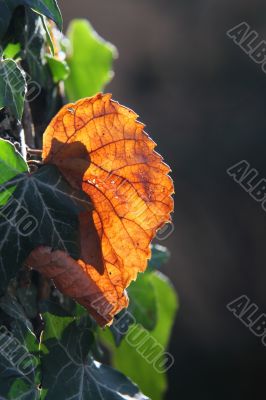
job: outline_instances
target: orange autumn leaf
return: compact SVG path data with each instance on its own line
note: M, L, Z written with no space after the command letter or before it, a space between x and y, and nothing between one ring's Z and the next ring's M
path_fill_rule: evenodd
M173 210L173 183L168 175L170 168L162 162L161 156L154 151L156 145L144 131L144 125L137 121L137 115L131 110L112 100L110 95L99 94L94 97L83 99L74 104L65 105L51 122L43 137L43 163L55 164L63 175L74 188L83 190L91 199L93 206L93 211L80 213L80 236L81 252L80 259L76 261L58 251L53 253L46 248L36 249L35 262L31 260L30 265L40 270L45 275L54 279L56 285L64 293L74 298L89 310L101 325L109 324L116 313L127 306L128 302L125 290L132 280L136 279L138 272L145 271L150 254L150 244L158 229L170 220L170 214ZM46 250L46 259L42 266L38 265L38 255L42 256ZM62 266L66 270L62 274ZM44 268L45 263L50 267Z

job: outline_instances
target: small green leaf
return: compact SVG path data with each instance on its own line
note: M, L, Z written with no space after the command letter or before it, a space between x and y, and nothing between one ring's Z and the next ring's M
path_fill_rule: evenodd
M18 66L16 62L10 59L0 60L0 108L9 107L11 111L18 120L21 120L23 112L25 95L26 91L26 83L25 74L22 69Z
M20 43L9 43L4 50L3 55L4 58L12 58L12 59L16 57L19 53L21 49Z
M94 337L90 320L83 317L75 320L71 318L54 316L49 313L44 313L45 328L42 337L42 369L43 375L42 384L45 391L47 391L46 400L63 400L70 398L92 400L148 400L129 379L119 372L94 360L91 355L90 351L94 342Z
M20 154L16 150L12 143L6 140L0 139L0 187L9 181L17 176L22 173L28 172L28 168L27 164ZM14 186L0 192L0 206L4 206L14 191L16 186Z
M71 22L67 35L70 40L72 48L72 52L67 59L70 70L70 74L65 83L66 91L69 101L75 101L81 98L94 95L98 92L102 91L105 86L111 79L113 75L112 68L113 59L117 56L117 51L113 45L105 41L100 37L98 35L87 20L75 20Z
M46 58L47 61L51 71L54 82L57 83L60 81L63 81L67 79L69 75L70 70L68 65L66 61L61 61L51 56L47 55Z
M166 373L162 373L154 367L154 363L159 356L166 350L168 344L173 323L177 308L177 297L174 289L168 279L156 270L147 274L150 282L153 286L155 291L158 314L156 328L149 332L143 326L136 324L132 325L119 347L116 347L109 330L100 331L100 336L105 344L111 349L112 355L112 365L129 377L138 384L141 390L153 400L162 400L167 387ZM113 329L120 329L119 319L116 326L115 322ZM137 338L136 343L132 345L131 337Z

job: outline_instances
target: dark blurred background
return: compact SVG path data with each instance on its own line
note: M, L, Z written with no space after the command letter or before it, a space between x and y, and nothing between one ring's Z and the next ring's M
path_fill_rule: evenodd
M266 349L257 338L227 310L226 304L244 293L260 307L261 312L266 312L266 245L266 214L256 202L227 175L226 169L244 158L266 179L266 73L226 36L226 31L244 20L266 40L266 2L257 0L78 0L73 2L60 0L66 30L69 20L77 17L88 18L98 33L117 46L120 55L115 64L115 78L107 88L119 102L133 108L147 125L147 130L158 144L158 150L172 167L176 190L174 219L175 231L163 244L171 250L172 258L165 271L173 281L180 297L180 309L176 319L170 347L176 361L169 373L169 389L166 400L183 399L229 400L234 399L263 399L266 368Z

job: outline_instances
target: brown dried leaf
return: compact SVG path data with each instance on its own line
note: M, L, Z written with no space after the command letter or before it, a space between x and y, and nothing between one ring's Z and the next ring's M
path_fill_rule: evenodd
M125 288L137 277L138 272L145 271L150 254L150 243L159 228L170 219L170 214L173 210L173 183L168 175L170 168L162 162L162 158L154 150L155 144L143 130L144 125L137 121L137 115L132 111L111 100L111 96L99 94L94 97L83 99L74 104L64 106L49 125L44 135L43 162L55 164L73 187L83 190L90 198L94 206L93 211L80 214L80 229L81 251L80 260L75 261L61 252L48 253L43 249L35 250L38 256L40 251L45 253L45 262L42 266L38 261L39 257L30 260L30 264L55 281L58 288L88 308L101 325L111 322L114 315L128 304ZM109 305L105 313L100 303L102 298L104 306Z

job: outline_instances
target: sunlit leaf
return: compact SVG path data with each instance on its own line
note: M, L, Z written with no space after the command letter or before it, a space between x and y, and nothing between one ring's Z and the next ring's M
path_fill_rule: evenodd
M71 44L72 50L67 59L70 69L70 74L65 84L67 96L70 101L75 101L83 97L95 95L97 92L102 91L105 86L111 79L113 75L112 68L113 59L117 56L117 52L114 46L100 37L98 35L87 20L75 20L71 22L67 35Z
M136 321L142 325L145 328L149 330L153 330L157 323L157 302L155 290L153 285L150 281L150 278L147 273L139 276L136 282L132 282L131 286L128 288L128 292L130 303L128 310L135 317Z
M6 46L6 47L3 52L3 57L6 58L15 58L17 56L21 49L20 43L14 43L16 44L10 43Z
M74 298L89 310L101 325L111 322L114 315L127 306L128 302L125 292L131 281L136 279L138 272L143 272L147 266L147 261L150 257L150 243L159 228L169 220L173 207L173 183L168 175L169 167L162 162L162 158L154 150L155 144L143 130L143 124L137 121L137 115L132 111L111 100L110 95L99 95L65 106L51 122L44 135L43 159L45 163L57 165L64 176L74 188L81 189L90 197L93 208L92 212L81 213L79 217L81 256L77 263L57 252L53 278L53 256L39 263L38 248L34 255L34 261L31 266L46 273L45 262L49 268L47 275L55 281L57 286L64 287L64 293ZM65 261L68 265L68 273L58 275L58 270L62 270ZM70 274L74 284L67 285Z
M122 332L116 329L115 325L110 327L112 333L114 337L116 345L119 346L121 342L126 335L129 328L132 323L138 323L142 325L145 329L149 330L153 330L157 323L157 300L155 291L154 287L150 281L149 274L147 270L143 275L139 275L137 280L131 284L128 290L129 302L129 306L127 312L133 317L128 319L128 327L122 330L124 331ZM120 314L117 315L117 319L123 318L124 309Z
M14 191L16 186L10 186L8 189L4 189L4 184L6 183L20 174L28 172L28 167L26 161L22 157L16 150L13 144L6 140L0 139L0 206L4 206Z
M59 60L54 57L50 56L47 55L46 58L47 61L52 74L53 79L55 83L58 83L59 81L66 80L69 75L70 70L68 64L64 61Z
M158 272L150 272L147 276L154 288L156 295L156 301L158 313L156 326L154 330L150 331L145 331L144 327L140 325L132 325L119 347L116 346L110 332L106 330L101 332L101 336L104 341L112 350L112 365L119 370L128 376L139 385L140 389L154 400L162 400L167 387L167 383L166 374L159 371L153 366L156 359L162 352L166 351L178 304L177 297L174 288L166 277ZM135 345L132 345L132 335L130 340L126 339L131 331L136 340ZM119 323L114 325L114 329L121 329Z

